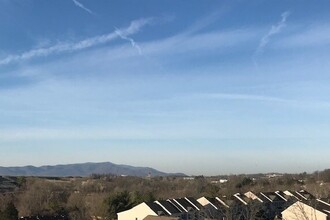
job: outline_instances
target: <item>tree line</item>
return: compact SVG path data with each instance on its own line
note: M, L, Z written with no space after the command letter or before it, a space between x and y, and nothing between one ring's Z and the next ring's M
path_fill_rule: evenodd
M232 175L224 177L211 177L197 176L193 179L188 180L181 177L155 177L151 178L129 177L122 177L110 175L94 175L84 178L49 178L25 177L17 178L18 183L15 191L8 193L0 194L0 219L12 220L10 216L24 216L62 214L69 216L73 220L90 220L91 216L106 217L109 219L115 219L118 212L126 210L142 202L145 202L170 198L176 198L188 196L198 198L202 196L208 196L213 197L223 195L232 195L238 192L243 193L249 191L259 192L264 191L289 190L297 190L304 189L319 197L329 197L330 187L330 169L322 172L317 172L310 174L305 173L293 175L287 174L273 178L268 178L263 175L252 176L250 175ZM220 178L225 178L229 181L225 183L215 183ZM320 185L320 181L325 184Z

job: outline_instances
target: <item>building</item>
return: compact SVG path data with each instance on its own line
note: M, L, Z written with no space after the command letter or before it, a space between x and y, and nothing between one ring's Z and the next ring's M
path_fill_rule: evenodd
M161 216L148 216L142 220L179 220L179 218L177 217Z
M117 213L118 217L118 220L142 220L148 216L159 216L166 215L164 209L163 211L162 207L157 204L153 202L147 203L144 202L128 210L121 212Z
M298 201L294 203L282 212L282 219L285 220L330 220L330 204L322 200L316 199L312 199L314 200L304 201Z
M200 210L204 207L192 197L185 197L183 198L169 199L165 201L157 201L146 203L144 202L128 210L121 212L117 213L118 217L118 220L144 220L147 216L150 220L151 216L158 217L163 217L155 219L171 219L166 217L171 217L175 219L205 219L202 217L206 214Z
M304 190L296 191L292 191L288 190L283 192L284 194L294 198L298 201L306 201L311 199L315 199L315 197L311 194L308 192Z
M191 197L178 198L174 198L146 203L142 203L126 211L118 213L118 220L207 220L225 220L229 219L246 220L252 219L257 220L269 220L278 219L293 220L307 220L297 213L303 210L302 214L310 216L313 214L316 218L307 218L310 220L330 220L330 207L329 203L323 200L317 200L314 196L307 192L303 191L289 191L263 192L255 193L250 191L244 194L239 193L226 197L226 196L210 198L211 197L202 197L197 200Z

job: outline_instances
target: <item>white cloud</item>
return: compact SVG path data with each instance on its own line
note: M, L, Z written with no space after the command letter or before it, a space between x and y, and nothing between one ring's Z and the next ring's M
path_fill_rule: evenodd
M115 31L111 33L107 34L85 39L77 42L62 43L58 43L54 45L44 48L33 49L20 54L10 55L0 60L0 65L4 65L8 64L27 60L39 57L45 57L50 55L55 54L65 53L78 51L98 45L107 43L119 37ZM146 19L141 19L132 21L130 25L126 28L120 30L124 36L128 36L133 34L137 32L144 26L151 23L152 19L148 18Z
M72 0L74 4L78 7L79 7L87 12L91 14L94 14L91 10L84 6L83 4L76 0Z

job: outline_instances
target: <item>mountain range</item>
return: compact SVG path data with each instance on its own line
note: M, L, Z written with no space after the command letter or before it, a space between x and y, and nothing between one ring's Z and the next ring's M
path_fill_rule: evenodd
M43 166L37 167L33 166L11 167L0 167L0 175L5 176L51 176L55 177L76 176L88 176L92 174L105 174L135 176L141 177L149 175L154 176L186 176L182 173L165 173L149 167L138 167L127 165L120 165L109 162L103 162L101 163L86 163L72 164L48 166Z

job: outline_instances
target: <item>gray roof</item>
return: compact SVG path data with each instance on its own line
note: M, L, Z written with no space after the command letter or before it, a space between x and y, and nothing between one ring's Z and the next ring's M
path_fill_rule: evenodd
M185 199L184 198L181 198L173 200L177 203L179 203L183 208L184 206L184 209L188 210L188 208L192 208L190 209L195 210L197 209Z
M258 197L265 202L285 202L285 200L274 192L262 192L257 194Z
M225 206L219 201L215 198L205 197L206 199L216 207L219 209L225 208Z
M162 201L158 201L163 207L171 213L171 215L177 214L183 212L177 208L170 202L169 201L165 201L161 200Z
M330 216L330 204L327 203L321 200L322 201L314 199L313 200L305 201L300 201L303 203L314 208L319 211L327 215L328 216Z
M166 211L159 205L153 202L150 202L146 203L150 208L151 209L158 215L160 213L162 213L164 215L168 215Z
M187 199L193 204L200 209L202 208L202 206L195 198L191 197L186 197L186 199Z

